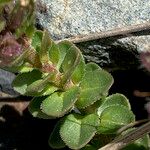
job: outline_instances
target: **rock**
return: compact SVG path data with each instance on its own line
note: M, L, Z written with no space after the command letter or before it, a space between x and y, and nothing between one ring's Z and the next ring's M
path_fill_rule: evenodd
M15 74L9 72L4 70L0 69L0 98L15 97L19 95L18 93L14 91L11 85L11 84L15 77Z
M126 26L138 24L146 22L150 20L150 10L149 8L150 4L150 0L128 0L124 1L120 0L94 0L96 1L88 0L82 0L84 1L76 0L37 0L37 27L41 29L47 29L54 40L57 40L83 34L97 33L103 31L114 29L118 27L126 27ZM149 40L150 42L150 36L148 35L148 31L145 33L139 33L144 36L131 36L126 38L118 39L109 39L99 40L77 44L77 45L82 51L87 61L93 61L101 66L110 70L119 69L128 69L137 68L141 67L139 58L138 54L142 51L148 50L150 47Z
M125 42L123 43L118 41L114 41L109 39L105 40L99 40L81 43L79 43L78 42L77 47L79 47L83 54L87 62L94 62L96 63L103 68L109 70L107 71L122 70L139 69L140 63L139 58L139 54L137 51L136 46Z
M99 32L113 29L117 27L124 27L129 25L133 25L149 21L150 19L150 0L125 0L127 1L119 0L81 0L43 0L37 0L37 17L38 27L40 27L48 30L53 39L57 40L77 35L84 34L95 33ZM150 44L149 45L150 36L147 35L139 37L132 37L119 40L123 43L131 43L131 46L136 45L139 51L149 48Z

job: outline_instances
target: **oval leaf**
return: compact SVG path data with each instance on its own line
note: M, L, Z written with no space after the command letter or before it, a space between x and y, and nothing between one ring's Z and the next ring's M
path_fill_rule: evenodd
M85 63L83 58L82 56L79 64L78 64L73 73L71 77L71 81L72 80L74 84L76 84L80 83L80 82L82 79L85 73Z
M39 80L41 78L42 74L41 72L37 70L32 70L34 71L19 74L15 79L12 84L14 88L14 90L18 92L23 95L25 95L27 87L31 84L37 80Z
M68 48L68 50L64 50L67 52L61 65L60 71L64 73L62 79L62 83L61 81L62 86L66 84L64 83L68 83L66 82L71 79L71 77L75 71L75 70L79 65L81 61L81 57L82 58L80 50L72 43L68 41L67 41L64 43L68 46L65 48ZM81 70L83 73L84 69L84 65L83 68L81 65L80 69L83 69ZM80 80L79 76L79 74L78 76L76 72L76 77L78 77L79 79L77 80ZM75 73L73 78L74 79L75 77Z
M135 117L133 113L126 107L121 105L117 105L119 106L112 106L108 107L105 109L103 111L100 116L100 126L98 128L98 132L104 134L109 134L114 133L120 128L130 123L135 121Z
M88 116L83 116L76 114L69 114L64 120L63 124L61 126L60 130L60 134L63 140L69 148L74 149L79 149L83 147L92 139L96 132L96 128L99 124L99 119L97 115L93 114L87 115Z
M73 87L68 90L69 91L63 92L56 92L51 95L44 100L41 105L41 107L42 111L48 115L56 117L58 117L62 116L70 110L73 106L77 99L77 97L79 93L79 87Z
M127 98L122 94L117 93L112 95L111 95L108 97L106 99L98 109L98 115L100 116L102 112L104 109L113 105L113 106L118 105L122 105L126 107L130 110L131 110L131 107L129 102Z
M43 32L38 30L34 33L34 34L32 38L32 43L31 44L37 52L39 52L41 48L42 39L43 35Z
M59 47L54 42L52 39L51 40L48 33L49 32L45 30L43 33L42 41L41 45L41 49L39 50L39 54L41 62L44 64L50 62L54 64L56 66L59 60L59 54L60 56L59 51Z
M61 68L60 68L62 64L62 62L63 62L66 55L69 49L70 45L68 45L68 41L64 41L60 42L57 44L59 48L60 52L60 54L59 61L57 65L57 69L61 71L59 72L62 72Z
M102 68L95 63L91 62L87 64L86 65L86 71L89 72L89 71L102 70L100 69Z
M61 66L62 71L65 72L69 71L72 67L73 65L74 67L75 63L78 63L79 64L81 57L81 53L79 49L72 43L68 41L64 41L64 47L66 50L65 49L66 54L62 63ZM75 61L77 60L78 57L79 59L79 61ZM61 44L62 46L62 43Z
M53 93L57 90L58 90L58 88L54 86L49 83L47 82L49 81L45 82L41 79L39 80L38 80L29 85L26 90L26 95L31 96L44 96L49 95Z
M106 95L113 82L113 77L107 72L103 70L94 70L96 71L92 71L86 72L86 73L82 80L80 84L81 90L80 96L76 104L79 109L82 108L84 108L92 104L98 100L103 96Z
M37 98L33 98L28 107L29 112L34 116L32 117L36 117L44 119L53 119L54 117L49 116L43 113L40 108L42 101L46 98L44 97L35 97Z

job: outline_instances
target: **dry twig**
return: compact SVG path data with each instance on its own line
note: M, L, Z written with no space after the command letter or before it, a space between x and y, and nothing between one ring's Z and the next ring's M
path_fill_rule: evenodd
M65 39L62 39L65 40L67 40L74 43L77 43L90 41L100 39L111 37L121 36L123 37L131 35L133 33L139 32L143 31L148 30L150 29L150 22L145 22L147 23L138 24L124 27L120 28L116 28L112 30L105 31L99 32L101 33L96 33L85 35L80 35L73 37ZM57 42L57 43L61 41L63 40L60 40L55 42Z
M101 148L98 150L119 150L123 148L129 144L142 137L146 134L150 133L150 122L149 122L145 124L131 132L126 135L125 135L122 137L116 138L115 140Z

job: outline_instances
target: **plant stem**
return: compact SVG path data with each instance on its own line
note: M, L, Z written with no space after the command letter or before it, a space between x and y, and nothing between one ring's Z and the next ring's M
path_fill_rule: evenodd
M117 138L110 143L99 149L97 150L119 150L123 148L129 144L142 137L146 134L150 133L150 122L149 122L145 124L131 132L122 137Z
M79 35L74 37L63 39L64 40L67 40L71 42L76 43L85 42L95 40L106 38L112 37L119 36L123 37L131 35L133 33L142 31L147 30L149 30L150 28L150 22L145 22L147 23L138 24L124 27L118 28L116 28L112 30L104 31L97 33L90 34L86 35ZM63 40L60 40L55 42L57 42L57 43L61 41Z
M142 119L144 120L140 120L136 121L124 126L117 131L117 134L120 134L124 131L134 126L138 125L142 123L146 123L146 122L150 121L150 119Z

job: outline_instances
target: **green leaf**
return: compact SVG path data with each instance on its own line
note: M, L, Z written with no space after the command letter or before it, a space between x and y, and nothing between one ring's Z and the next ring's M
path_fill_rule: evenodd
M53 40L49 38L50 40L50 47L48 48L49 56L50 61L56 66L57 66L58 63L60 58L60 53L59 48L57 44L55 44ZM57 68L58 67L56 67L56 68Z
M53 93L58 90L58 88L54 86L49 83L48 84L48 80L46 84L41 78L40 80L38 80L29 85L26 90L26 95L31 96L44 96L49 95Z
M110 134L114 133L120 128L130 123L135 121L135 117L133 113L126 107L122 105L117 105L119 106L115 105L117 106L111 106L104 109L100 116L100 126L98 128L98 132L104 134Z
M4 30L6 23L5 21L0 20L0 33L3 29Z
M41 105L41 107L42 111L48 115L56 117L58 117L62 116L68 112L73 106L77 99L77 97L79 93L79 87L73 87L68 90L69 91L63 92L56 92L51 95L44 100Z
M31 44L37 52L39 52L41 48L42 39L43 35L43 32L38 30L37 29L32 38L32 43Z
M58 87L54 86L50 84L48 84L44 89L44 91L43 89L41 95L44 96L50 95L51 94L58 90Z
M83 58L82 56L79 64L78 64L73 73L71 77L71 81L72 80L74 84L76 84L80 83L80 82L82 79L85 73L85 63Z
M45 119L54 119L54 117L49 116L42 112L40 108L42 101L46 98L44 97L37 97L33 98L28 107L29 112L34 116L32 117L35 117Z
M66 50L67 52L63 61L60 70L61 68L61 70L64 74L63 73L62 84L61 82L62 86L66 83L67 83L68 80L70 80L72 75L79 64L80 64L81 60L81 53L80 51L75 45L68 41L65 42L66 46L68 43L68 50ZM73 79L75 79L75 80L77 79L77 81L81 79L80 78L82 77L82 74L80 73L81 77L77 76L77 74L75 75L74 73ZM80 69L81 72L84 72L84 66L79 66L81 67L77 69ZM84 65L83 63L82 65ZM76 79L74 78L76 77ZM79 70L78 71L79 73ZM77 78L78 77L78 79Z
M27 37L32 38L35 30L35 27L33 23L27 27L25 31L25 34L26 32Z
M53 77L54 79L55 74L48 74L45 78L38 80L37 80L28 86L26 90L26 95L33 96L39 96L44 95L42 96L52 94L54 92L58 89L56 86L53 86L52 81Z
M55 127L50 136L48 142L49 146L53 148L54 149L60 149L66 147L66 146L62 139L61 139L59 131L60 131L61 123L63 122L59 121L58 121L56 125L55 126Z
M59 51L59 47L51 40L49 36L48 31L44 31L43 37L42 40L41 48L39 52L39 55L42 63L46 63L50 62L54 64L56 66L59 60L59 54L60 56Z
M69 47L65 47L68 49L66 50L67 52L63 61L61 67L64 73L65 72L66 72L72 68L73 65L74 67L75 63L79 64L81 57L81 53L79 49L72 43L68 41L65 41L65 44Z
M80 110L80 108L84 108L90 105L91 105L98 100L103 96L107 94L109 89L111 86L113 82L113 77L107 72L103 70L96 70L92 71L87 71L80 84L81 91L80 96L77 102L76 103L77 106Z
M64 120L63 124L61 125L60 132L61 137L68 147L72 149L79 149L83 147L92 139L96 132L96 128L99 124L99 119L97 115L93 114L88 115L86 116L82 116L78 114L69 114Z
M19 74L15 79L16 80L14 80L12 85L13 85L15 91L19 92L20 94L25 95L27 87L31 84L37 80L39 80L41 78L42 74L41 72L37 70L32 70L34 71Z
M85 69L85 64L83 56L81 54L80 50L74 45L70 42L68 41L63 41L59 43L58 44L60 51L60 57L59 61L57 65L57 67L60 71L61 72L65 72L66 74L66 76L69 76L69 80L71 76L71 78L74 83L77 84L79 83L84 75ZM67 80L68 77L66 77ZM80 57L77 56L79 55ZM79 59L81 60L78 60Z
M89 72L90 71L101 70L101 68L95 63L91 62L87 64L86 65L86 71Z
M57 65L57 69L61 71L59 72L62 72L61 68L60 68L62 64L62 62L63 62L66 55L69 49L69 46L67 41L63 41L57 44L59 48L60 52L60 56L59 61Z
M43 32L43 34L42 41L40 50L39 51L39 56L42 64L48 63L49 62L49 58L48 49L50 46L50 39L48 34L46 30Z
M116 106L117 105L118 106L119 105L127 107L130 111L131 109L131 108L130 104L128 100L124 95L117 93L115 94L114 94L106 98L106 99L98 109L98 115L100 116L104 109L111 106Z

